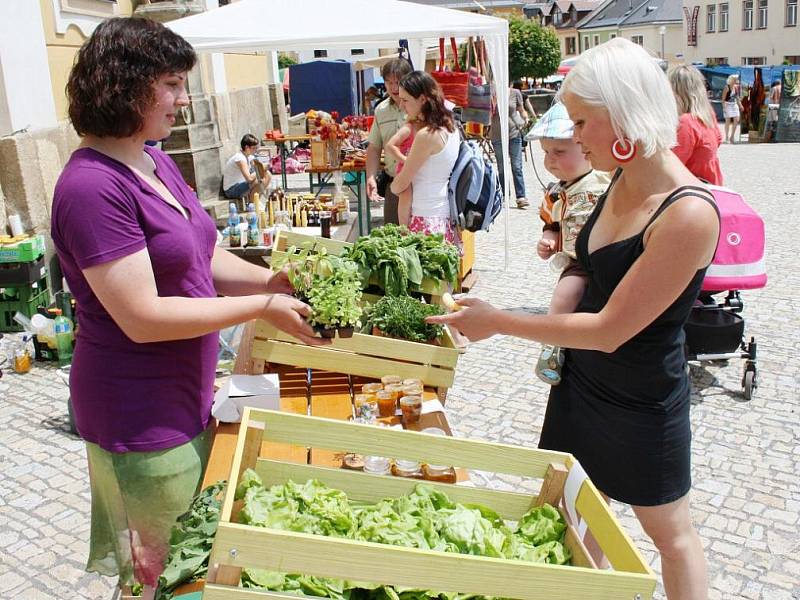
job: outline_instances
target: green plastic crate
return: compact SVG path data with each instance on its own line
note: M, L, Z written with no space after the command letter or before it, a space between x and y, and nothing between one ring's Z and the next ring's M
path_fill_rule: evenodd
M38 296L44 291L49 290L47 277L46 275L34 283L27 284L11 285L6 285L0 286L0 302L14 301L19 302L26 302Z
M3 243L0 247L0 262L4 263L13 262L30 262L36 260L45 253L45 238L43 234L39 234L16 243Z
M22 331L22 328L13 318L16 312L20 312L30 318L37 312L38 307L43 306L49 306L50 302L50 295L49 291L46 287L37 294L26 300L6 300L0 301L0 332L15 332Z

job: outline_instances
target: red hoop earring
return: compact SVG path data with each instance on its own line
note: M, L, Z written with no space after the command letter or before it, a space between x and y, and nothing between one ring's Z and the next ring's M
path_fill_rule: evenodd
M611 151L614 158L621 163L626 163L633 159L636 154L636 146L632 141L626 138L618 139L613 143Z

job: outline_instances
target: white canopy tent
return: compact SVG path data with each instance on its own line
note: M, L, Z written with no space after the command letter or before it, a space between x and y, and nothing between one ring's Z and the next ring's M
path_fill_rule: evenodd
M485 41L489 63L498 92L497 99L503 148L508 148L508 52L508 24L506 20L489 16L395 0L350 0L335 4L327 0L240 0L229 5L168 23L169 27L186 39L199 52L283 51L364 47L397 47L399 39L407 39L415 68L424 68L427 47L437 45L439 38L481 36ZM504 196L510 198L511 174L508 152L504 152L506 178ZM507 200L505 215L505 264L508 264L509 204Z

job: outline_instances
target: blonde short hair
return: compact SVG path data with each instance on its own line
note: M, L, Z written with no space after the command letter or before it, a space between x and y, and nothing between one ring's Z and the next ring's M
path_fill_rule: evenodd
M640 145L646 158L658 151L668 150L676 144L676 133L678 122L678 113L675 99L666 76L657 63L642 47L622 38L616 38L583 52L568 74L559 92L559 98L566 94L572 94L587 104L604 107L608 111L613 128L618 138L626 138Z
M716 117L707 96L704 76L693 66L681 65L670 68L667 75L676 99L679 114L690 114L701 121L708 127L716 127Z

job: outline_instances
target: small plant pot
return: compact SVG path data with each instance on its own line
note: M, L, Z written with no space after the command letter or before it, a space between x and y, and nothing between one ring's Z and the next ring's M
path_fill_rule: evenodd
M333 339L336 335L336 328L329 328L325 326L321 325L312 325L315 332L319 333L322 338Z
M354 326L348 326L346 327L340 327L337 329L339 338L352 338L354 331Z

